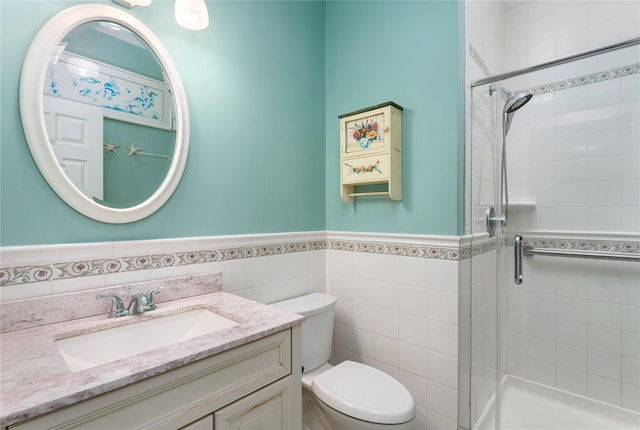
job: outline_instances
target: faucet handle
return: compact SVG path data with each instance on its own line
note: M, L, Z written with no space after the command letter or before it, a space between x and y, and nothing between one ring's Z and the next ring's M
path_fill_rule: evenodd
M125 310L124 304L121 298L116 295L96 295L96 299L110 299L113 301L111 310L108 315L109 318L114 318L124 316L128 314L127 308Z
M146 302L145 306L146 310L154 310L156 309L156 305L154 299L154 294L159 290L166 288L166 285L162 285L164 286L159 286L151 289L145 294Z

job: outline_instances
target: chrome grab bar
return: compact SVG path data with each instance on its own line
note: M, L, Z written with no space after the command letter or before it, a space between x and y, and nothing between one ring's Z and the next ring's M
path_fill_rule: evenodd
M523 237L520 235L516 235L514 238L514 259L515 263L514 274L514 282L518 285L522 284L523 280L523 266L522 262L523 250Z
M587 258L591 258L607 260L629 261L640 260L640 254L612 253L587 251L563 250L542 248L524 247L524 255L530 256L535 255L543 255L567 257Z

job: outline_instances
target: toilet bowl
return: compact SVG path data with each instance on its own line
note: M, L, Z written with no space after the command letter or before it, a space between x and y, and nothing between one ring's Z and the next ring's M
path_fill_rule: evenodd
M275 307L300 314L306 317L302 325L303 405L303 423L306 430L344 430L369 429L408 430L412 429L415 416L415 403L409 391L395 378L373 367L351 361L345 361L333 367L328 361L330 356L334 314L336 299L328 294L315 293L271 304Z

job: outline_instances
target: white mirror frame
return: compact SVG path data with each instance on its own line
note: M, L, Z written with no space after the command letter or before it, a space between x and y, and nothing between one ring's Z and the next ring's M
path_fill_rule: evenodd
M102 222L119 224L133 222L149 216L161 207L172 195L180 181L186 164L189 145L189 117L185 91L177 69L166 49L152 31L132 15L110 6L93 4L85 4L71 7L62 11L50 19L37 34L27 51L21 75L19 99L23 128L30 151L41 173L54 191L68 204L83 215ZM163 68L174 98L176 121L176 143L172 162L165 178L158 188L146 201L129 208L112 208L101 205L83 194L73 183L58 163L49 140L46 128L43 107L43 91L48 62L51 54L67 33L83 23L100 20L109 21L122 25L137 34L151 49Z

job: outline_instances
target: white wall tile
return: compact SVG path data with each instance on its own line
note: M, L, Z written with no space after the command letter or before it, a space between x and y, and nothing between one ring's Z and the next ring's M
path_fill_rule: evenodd
M458 291L458 263L454 261L435 259L427 259L427 285L430 290L439 290L457 293Z
M621 305L612 303L596 302L590 301L588 304L588 320L589 324L597 325L616 329L620 329L622 324L622 311Z
M374 308L374 330L376 334L396 339L398 339L399 332L398 317L398 312L380 308Z
M428 400L427 409L449 419L449 420L456 421L458 412L457 405L457 400L458 391L432 381L427 381L427 398Z
M426 413L426 421L424 427L415 427L418 428L426 428L436 430L457 430L457 426L456 422L433 412L427 409L425 413Z
M337 347L346 350L352 350L352 328L346 325L341 324L336 322L334 325L333 336L333 344Z
M535 360L531 358L529 360L529 379L535 382L552 386L555 386L556 382L556 366L552 363L545 361Z
M622 357L622 381L629 384L640 385L640 360L630 358L626 357Z
M374 320L375 322L375 307L367 305L356 302L354 302L352 309L353 327L371 332L375 330Z
M427 295L427 307L428 319L450 324L457 325L458 319L458 298L457 294L435 290L428 290Z
M423 287L416 287L405 285L400 285L397 287L398 291L398 309L402 309L402 312L408 314L418 316L423 318L427 316L427 290Z
M587 346L587 324L583 323L561 320L557 320L557 341L566 344L585 347Z
M458 355L458 327L454 325L438 322L439 321L427 320L427 347L431 350L443 353L454 357Z
M367 331L358 329L353 329L352 339L352 343L353 353L359 356L368 358L373 359L375 355L375 333Z
M587 375L587 395L592 398L616 405L621 405L621 390L622 386L620 381L613 380L592 374Z
M594 350L589 350L587 358L587 372L591 375L597 375L602 377L619 381L621 380L622 356Z
M19 284L17 285L5 285L0 288L0 299L3 301L8 301L28 299L52 294L51 290L52 282L50 281L42 281L40 282L36 282L24 285Z
M427 382L426 378L417 376L417 375L410 373L401 370L398 377L399 381L409 390L413 398L416 405L422 407L427 407Z
M556 378L557 380L557 387L564 390L580 395L587 395L587 375L585 372L573 369L558 366Z
M589 348L613 354L620 355L621 353L622 334L620 330L613 329L599 326L589 325L588 328L588 342Z
M426 355L426 348L402 342L399 342L399 368L404 371L423 377L426 377L427 364Z
M622 407L633 411L640 412L640 386L632 384L622 383L622 400L621 405Z
M554 363L556 359L556 342L547 340L533 337L529 337L528 350L528 354L530 358L535 360L548 362L550 363Z
M398 311L398 289L397 284L390 282L374 281L374 305L377 307L389 310Z
M417 346L424 347L428 347L428 336L431 337L431 329L428 328L428 322L426 318L419 317L402 313L398 313L398 339L402 342L410 343Z
M393 367L398 368L399 362L399 345L398 340L379 335L375 335L374 340L374 358L376 360Z
M458 383L458 366L457 359L431 350L427 350L427 378L432 381L439 383L453 389L457 389Z
M625 357L640 359L640 334L634 332L622 331L622 355Z
M557 365L560 366L584 373L587 371L587 348L575 346L561 343L557 343Z
M631 331L636 333L640 332L640 307L636 306L629 306L623 305L622 310L622 326L623 330Z

